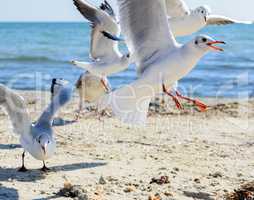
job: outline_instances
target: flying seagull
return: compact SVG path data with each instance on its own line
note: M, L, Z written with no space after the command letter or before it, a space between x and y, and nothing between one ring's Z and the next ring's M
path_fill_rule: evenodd
M224 50L214 44L224 44L224 41L218 41L206 35L200 35L184 45L177 43L172 33L168 20L165 0L117 0L119 8L120 18L120 25L127 45L131 55L135 60L137 66L137 70L140 75L138 79L129 85L116 90L101 99L100 107L104 108L108 106L112 108L114 114L124 122L139 125L145 124L147 118L147 114L150 101L157 94L162 91L166 94L170 95L168 91L173 84L188 74L202 57L211 50L222 51Z
M24 163L25 156L25 152L29 152L32 156L38 160L43 161L43 166L40 170L44 171L50 170L45 166L45 160L49 159L55 152L56 144L53 133L52 124L55 113L71 99L72 91L69 87L65 87L61 88L56 96L52 100L48 107L44 111L35 124L31 123L30 117L27 111L23 98L10 89L5 86L0 84L0 105L6 110L11 122L13 127L13 131L20 137L20 142L24 150L22 157L22 167L18 170L23 172L27 170Z
M101 64L100 60L104 60L110 59L113 54L114 59L116 55L120 55L118 49L117 42L111 41L104 37L102 32L106 26L108 28L117 35L119 32L119 28L115 21L115 15L114 11L108 2L104 1L98 9L85 1L78 0L74 0L74 4L84 17L90 22L92 29L91 36L90 51L90 55L93 63L97 63L97 62ZM95 103L102 96L107 93L111 91L111 87L109 82L106 76L108 74L101 73L102 68L93 67L89 63L87 68L88 72L83 73L79 78L76 83L76 88L79 94L79 106L77 116L77 120L82 112L84 106L84 102L89 103ZM88 63L83 62L73 61L73 64L81 66ZM122 69L120 64L119 66L122 71L129 66L126 66ZM90 68L91 66L92 70L90 73Z
M171 29L174 36L176 37L180 36L184 36L192 34L209 25L225 25L238 23L247 24L251 24L254 22L248 21L241 21L229 18L224 16L211 14L211 10L208 6L204 5L205 6L200 6L193 10L188 7L184 0L165 0L169 24L171 25ZM179 109L182 109L183 107L179 101L178 98L184 99L195 104L201 111L205 111L207 108L207 106L199 100L190 98L182 95L179 91L175 90L175 92L170 92L170 94ZM103 33L105 37L117 41L123 41L123 39L116 36L108 32L104 31Z
M84 0L74 0L74 4L83 16L90 22L92 29L91 41L90 56L92 58L92 62L86 62L72 61L73 64L81 68L85 69L91 73L100 77L102 77L102 83L103 81L103 77L122 71L128 68L129 64L129 54L124 55L120 53L118 46L118 42L105 38L103 34L105 31L109 32L114 35L119 36L120 34L120 29L117 23L114 11L107 1L104 1L99 8L96 7Z
M224 25L237 23L248 24L252 24L252 22L248 21L241 21L229 18L224 16L211 14L211 9L207 6L200 6L193 10L188 7L184 0L165 0L166 2L167 11L168 19L172 29L172 31L175 36L175 37L180 36L184 36L192 34L209 25Z

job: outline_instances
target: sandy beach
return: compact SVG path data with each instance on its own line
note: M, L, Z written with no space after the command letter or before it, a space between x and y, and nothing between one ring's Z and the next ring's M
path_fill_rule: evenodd
M117 119L105 116L100 121L94 112L85 116L77 122L72 122L75 117L74 113L78 106L78 97L60 112L60 116L70 122L63 126L55 126L57 145L57 153L46 163L52 170L46 174L38 170L43 164L27 154L25 162L27 167L30 171L26 173L16 172L21 163L22 149L19 144L19 140L13 133L7 116L1 110L0 117L0 199L72 199L68 197L64 197L57 194L61 188L79 184L82 189L83 199L104 200L160 200L181 200L202 199L207 200L222 199L226 193L238 188L242 184L254 179L254 164L253 160L254 150L254 100L203 99L210 107L206 113L201 113L186 104L185 111L179 112L172 105L165 109L160 109L159 113L151 111L148 122L147 127L130 127L120 123ZM19 92L26 100L32 120L36 120L49 100L49 93L27 92Z

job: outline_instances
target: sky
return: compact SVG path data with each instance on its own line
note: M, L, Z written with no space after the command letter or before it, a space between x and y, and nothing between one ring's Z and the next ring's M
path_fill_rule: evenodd
M1 0L0 9L0 21L4 22L7 21L13 21L17 22L22 21L22 22L27 21L83 21L83 19L79 13L73 5L72 0ZM254 0L240 0L242 1L234 0L185 0L189 7L194 8L200 5L208 5L211 7L213 14L220 14L240 20L254 20L254 14L253 10L254 6ZM116 0L107 0L115 7ZM100 1L96 0L89 0L98 5Z

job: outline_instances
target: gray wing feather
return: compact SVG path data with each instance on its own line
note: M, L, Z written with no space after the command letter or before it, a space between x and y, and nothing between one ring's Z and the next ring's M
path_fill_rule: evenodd
M185 4L184 0L166 0L167 13L168 15L169 16L173 18L176 17L182 17L186 15L189 15L190 14L190 10L186 3Z
M217 15L209 15L207 18L207 25L224 25L237 23L248 24L252 24L252 22L248 21L240 21L232 19L228 17Z
M135 61L136 61L138 73L142 73L146 68L148 60L156 54L162 50L166 49L175 48L176 42L174 37L170 29L167 18L165 0L118 0L119 11L120 17L120 23L123 35L125 36L125 40L129 50Z
M16 93L5 86L0 84L0 106L3 106L7 112L8 115L10 119L15 133L21 135L30 133L30 129L31 123L26 107L25 103L22 97L17 94Z
M115 35L119 36L120 34L120 30L118 25L114 17L108 14L107 11L95 7L86 1L78 0L74 0L74 3L77 8L84 17L91 23L92 27L91 39L90 50L90 56L94 59L105 59L109 58L111 59L119 55L120 53L118 47L118 43L114 41L108 39L103 36L102 31L107 31Z
M51 126L53 121L53 118L57 111L71 100L72 94L73 89L68 85L65 85L60 88L58 93L53 99L49 105L46 109L42 114L38 120L38 121L35 126L38 127L42 126L47 127Z

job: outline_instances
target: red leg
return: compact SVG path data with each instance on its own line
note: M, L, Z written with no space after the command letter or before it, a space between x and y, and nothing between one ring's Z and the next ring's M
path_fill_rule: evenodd
M187 97L184 96L177 91L176 92L177 97L178 97L193 103L193 104L199 108L201 112L202 112L206 111L208 106L201 102L201 101Z
M174 95L167 91L167 90L164 84L163 85L163 92L172 98L175 103L177 108L183 110L183 106L182 105L179 101Z
M110 92L110 89L105 82L105 80L103 79L101 79L101 82L107 92Z

